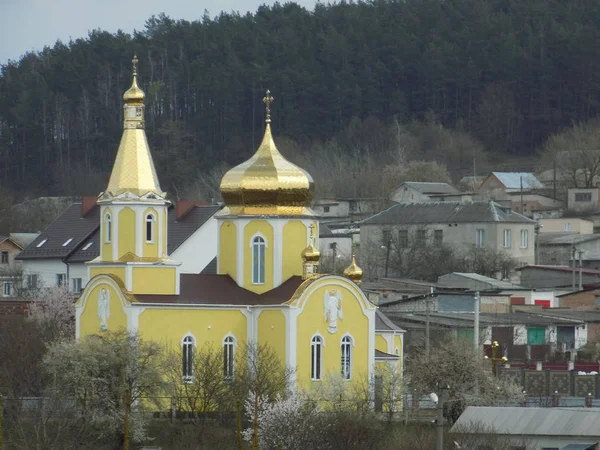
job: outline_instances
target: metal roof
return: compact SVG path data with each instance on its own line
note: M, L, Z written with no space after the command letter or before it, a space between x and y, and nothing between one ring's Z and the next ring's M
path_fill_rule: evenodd
M376 331L392 331L403 332L406 331L402 329L395 324L379 310L376 310L376 328L375 326Z
M460 428L468 428L473 424L477 424L494 429L496 433L508 435L549 436L572 436L580 438L600 438L600 408L568 408L564 407L544 408L518 407L489 407L469 406L463 413L449 432L455 432Z
M460 192L457 189L448 183L442 182L414 182L408 181L400 184L396 189L402 186L408 186L416 190L421 193L426 194L456 194Z
M507 189L521 189L521 181L522 179L523 189L531 189L544 188L544 186L539 180L533 173L525 172L491 172Z
M539 245L568 245L579 244L585 242L592 241L600 239L600 234L584 234L574 233L559 232L555 233L541 233L538 235Z
M454 275L480 282L489 284L491 288L495 289L508 290L519 290L524 289L522 286L516 285L506 281L499 280L489 277L475 273L468 273L454 272L449 274L443 275L438 278L438 286L446 287L443 282L447 277Z
M476 201L468 203L452 202L435 202L398 204L360 222L367 225L376 224L417 224L450 223L519 223L534 224L534 221L493 201Z

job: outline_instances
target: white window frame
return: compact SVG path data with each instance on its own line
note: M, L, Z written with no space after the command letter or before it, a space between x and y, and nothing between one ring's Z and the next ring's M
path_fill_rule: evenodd
M184 383L193 383L194 371L194 361L196 341L193 335L188 333L181 339L182 361L182 379Z
M266 259L267 239L262 234L258 233L250 239L252 272L252 284L259 285L265 284L265 280L266 276L265 272L266 264ZM258 252L258 255L255 253Z
M476 229L476 242L475 244L476 248L485 248L485 229Z
M504 248L511 248L511 230L509 229L504 229L503 236L504 240L503 245Z
M566 232L570 232L571 230L571 224L572 223L568 222L564 224L564 231Z
M13 295L14 289L13 283L9 281L5 281L4 283L3 281L3 297L10 297Z
M82 290L83 285L82 284L82 278L72 278L72 292L75 293L80 293Z
M341 374L343 379L348 381L352 379L353 354L354 340L352 336L346 333L341 339L340 343L341 357Z
M37 273L35 274L27 274L27 289L32 290L37 289L38 287L38 280L39 278ZM32 280L35 280L35 285L32 285Z
M83 251L87 250L93 245L93 241L89 241L82 249Z
M233 379L235 372L235 363L236 341L235 336L229 333L229 334L225 336L222 343L223 347L223 373L225 380L229 381Z
M528 230L521 230L521 244L520 248L524 249L528 248Z
M104 217L105 225L105 243L111 243L112 237L112 218L110 213L106 213Z
M144 230L145 242L151 244L155 242L156 228L156 222L157 222L155 214L150 212L145 215L145 226ZM148 231L150 231L150 239L148 239ZM148 225L150 225L150 229L148 229Z
M325 345L325 341L323 337L319 334L315 334L311 339L310 344L311 365L311 369L310 373L312 381L322 381L323 363L323 350Z

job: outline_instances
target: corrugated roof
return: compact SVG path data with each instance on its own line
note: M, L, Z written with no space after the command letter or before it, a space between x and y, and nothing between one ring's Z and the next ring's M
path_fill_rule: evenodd
M600 239L600 234L586 234L559 232L555 233L541 233L538 235L539 245L568 245L579 244L585 242L592 241Z
M572 436L580 438L590 437L595 439L600 438L600 408L574 408L558 407L554 408L492 407L469 406L463 413L449 432L454 432L462 427L467 428L473 424L479 424L489 428L493 428L497 434L540 436Z
M65 210L57 219L48 226L46 230L35 239L17 257L17 259L34 259L65 258L93 233L99 225L99 213L100 209L97 205L83 218L81 214L81 203L73 203L70 207Z
M527 265L514 269L520 271L535 269L564 272L572 272L573 268L565 265ZM581 273L585 274L594 275L600 275L600 271L593 269L581 268L577 267L577 273L581 272Z
M459 192L457 189L448 183L442 182L416 182L406 181L408 182L401 183L398 187L406 185L424 194L455 194Z
M489 277L485 276L475 273L466 273L454 272L449 274L443 275L438 278L438 286L445 287L453 287L451 286L445 286L444 282L446 278L455 275L472 280L480 282L489 284L491 288L505 290L524 289L523 287L516 285L506 281L499 280Z
M405 331L396 325L378 309L376 312L376 331L392 331L403 332Z
M544 188L544 186L533 173L527 172L492 172L493 175L500 180L504 186L508 189L521 189L521 178L523 185L523 189L533 189Z
M362 221L363 224L418 224L441 223L484 223L491 222L514 223L535 223L535 221L500 205L492 201L478 201L469 203L451 202L435 202L398 204L373 216Z

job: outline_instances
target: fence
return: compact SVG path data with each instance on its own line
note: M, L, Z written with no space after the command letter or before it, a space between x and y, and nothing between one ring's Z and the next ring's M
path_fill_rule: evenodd
M556 394L562 397L584 398L589 396L593 399L600 399L600 374L591 374L581 375L575 370L533 370L522 368L507 368L499 367L499 376L503 378L509 378L513 380L522 387L529 397L546 397Z

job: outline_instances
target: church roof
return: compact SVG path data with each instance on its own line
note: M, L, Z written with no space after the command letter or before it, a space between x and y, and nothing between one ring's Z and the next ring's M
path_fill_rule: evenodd
M375 358L378 359L398 359L401 357L398 355L391 354L375 349Z
M376 312L376 331L395 331L404 332L404 330L396 325L382 312L378 309Z
M134 295L139 302L146 303L171 304L197 304L220 305L233 305L237 306L250 305L276 305L284 303L290 299L303 281L300 276L293 276L278 287L262 294L257 294L241 287L228 275L192 274L182 274L180 280L180 295L158 295L152 294Z

